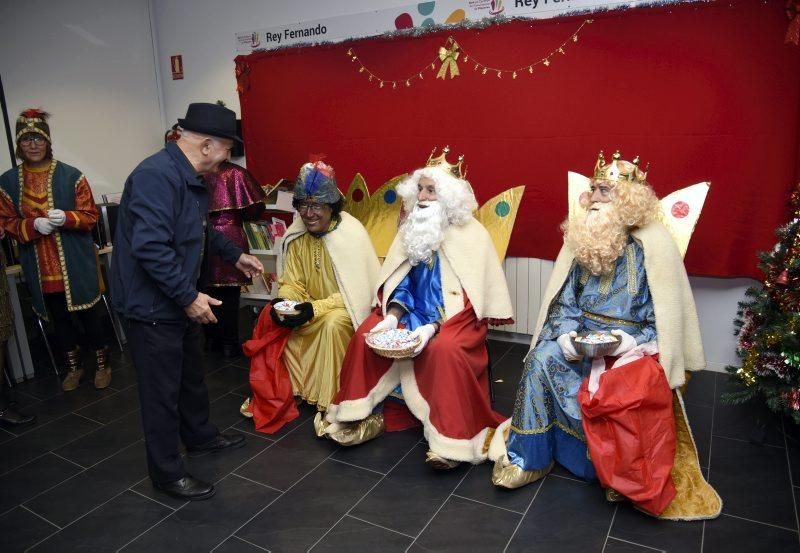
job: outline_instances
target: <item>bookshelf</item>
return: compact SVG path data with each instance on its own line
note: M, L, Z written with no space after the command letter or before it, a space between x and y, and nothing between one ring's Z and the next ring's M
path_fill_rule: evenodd
M250 248L250 254L258 257L264 266L264 273L261 277L253 278L253 285L243 286L240 298L243 303L259 307L273 298L277 293L277 257L280 250L284 232L288 225L286 221L274 216L279 215L296 214L291 205L291 193L284 197L279 197L275 203L268 203L260 221L244 222L244 229ZM278 196L283 196L282 191Z

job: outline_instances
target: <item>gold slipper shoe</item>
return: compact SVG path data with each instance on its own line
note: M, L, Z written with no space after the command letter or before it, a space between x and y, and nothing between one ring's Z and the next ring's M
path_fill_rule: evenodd
M447 459L429 450L426 454L426 463L433 468L439 470L449 470L454 468L461 464L458 461Z

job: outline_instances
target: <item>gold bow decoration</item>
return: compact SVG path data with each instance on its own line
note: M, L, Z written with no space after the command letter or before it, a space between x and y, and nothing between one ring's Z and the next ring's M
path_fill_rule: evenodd
M568 48L579 40L579 35L586 25L592 24L593 20L588 19L581 22L578 28L565 40L561 44L539 59L515 68L502 68L488 66L474 58L458 44L452 36L448 37L444 45L438 49L438 57L428 62L420 69L414 73L404 78L388 78L375 73L363 63L352 47L347 49L346 54L358 72L366 77L368 82L377 84L379 88L390 88L394 90L411 87L415 79L422 81L428 70L436 74L436 78L446 79L449 70L451 79L461 75L457 60L464 64L472 64L475 72L482 76L493 75L500 79L504 74L513 80L526 74L534 75L536 66L549 67L559 55L566 55ZM240 84L248 78L246 70L241 76L237 74ZM800 0L787 0L796 3L800 6ZM436 61L441 63L437 74ZM800 24L800 15L797 20Z
M448 48L443 46L439 48L438 56L442 64L437 75L437 78L445 79L449 68L451 79L457 76L460 74L458 66L456 62L460 54L458 43L450 38L448 42L452 41L451 46Z

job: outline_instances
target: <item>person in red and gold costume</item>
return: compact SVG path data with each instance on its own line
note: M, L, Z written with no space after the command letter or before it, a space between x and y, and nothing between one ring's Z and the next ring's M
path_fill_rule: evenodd
M243 229L243 222L257 220L265 209L265 194L254 178L246 169L228 161L223 161L215 172L207 174L203 178L207 185L209 194L209 225L236 245L245 253L249 253L248 241ZM241 350L238 323L241 286L251 284L253 281L218 255L211 255L209 262L208 287L206 291L210 296L222 301L222 305L213 307L218 323L215 325L204 326L207 349L222 349L224 356L229 358L238 356Z
M77 313L97 362L94 385L99 389L109 386L111 378L107 344L97 305L101 295L95 248L91 232L98 220L98 212L86 177L77 169L54 159L48 114L37 109L23 111L16 123L16 154L23 164L0 175L0 226L19 243L20 262L32 297L33 309L40 318L52 321L61 349L66 355L68 372L62 384L64 392L78 387L83 374L77 336L69 314Z
M589 481L600 480L609 501L630 500L639 510L670 520L714 519L721 511L721 499L703 477L681 398L680 387L687 383L687 372L703 370L705 361L693 295L676 240L661 221L659 201L635 158L625 162L617 150L609 164L600 152L589 185L582 193L576 215L563 223L564 241L547 286L517 392L514 411L491 446L490 457L496 460L491 481L497 486L514 489L531 483L547 475L557 462L576 476ZM581 332L614 342L606 356L586 357L576 339Z
M324 418L318 415L314 425L317 433L349 447L378 436L384 430L401 429L419 420L429 445L426 462L435 469L450 469L462 462L479 463L487 459L488 447L495 430L504 418L492 409L489 398L487 336L488 324L506 324L512 320L512 307L502 267L488 231L472 216L478 205L471 187L462 174L463 156L455 166L446 161L447 148L439 157L430 156L426 165L396 186L407 214L391 246L378 278L377 297L379 306L359 328L350 343L340 379L340 389ZM365 333L396 329L402 326L420 340L412 359L394 360L380 357L366 345ZM407 409L398 410L393 400L385 401L390 396L403 399Z

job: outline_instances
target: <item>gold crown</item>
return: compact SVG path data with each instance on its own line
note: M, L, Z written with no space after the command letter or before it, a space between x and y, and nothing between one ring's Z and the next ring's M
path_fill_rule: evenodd
M619 149L613 154L611 163L606 165L603 150L599 153L594 170L594 179L615 182L629 182L642 184L646 182L647 171L650 164L643 171L639 169L639 164L640 160L638 154L631 162L621 161L633 165L633 169L629 169L618 163L621 159L621 155Z
M465 179L466 171L462 169L464 158L463 154L459 156L457 164L451 164L448 162L446 157L450 150L449 146L445 146L439 156L433 157L437 147L433 148L426 163L426 167L439 167L451 173L455 177L459 179Z

